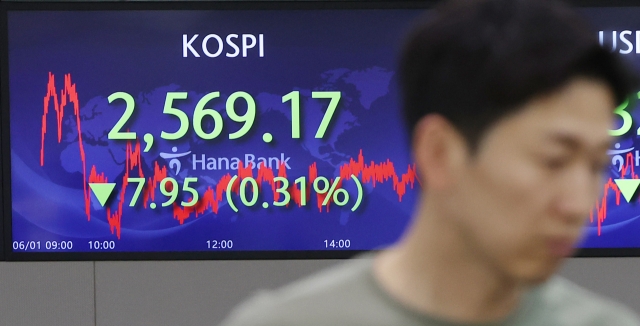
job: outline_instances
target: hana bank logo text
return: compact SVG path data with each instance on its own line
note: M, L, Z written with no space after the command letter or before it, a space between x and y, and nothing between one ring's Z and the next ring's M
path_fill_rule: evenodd
M244 154L244 160L238 157L214 157L203 154L192 154L190 151L178 153L177 147L172 147L172 153L160 153L160 156L167 161L170 169L178 176L182 168L182 163L181 158L191 155L191 167L193 171L204 170L237 170L241 167L254 169L263 167L275 170L283 167L289 170L291 167L289 163L290 157L280 152L280 156L266 157L257 157L253 154Z

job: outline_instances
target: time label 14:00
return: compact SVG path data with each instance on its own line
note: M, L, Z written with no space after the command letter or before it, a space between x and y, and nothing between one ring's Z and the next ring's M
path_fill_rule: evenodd
M191 124L196 135L205 140L211 140L217 138L222 133L224 122L221 113L211 108L211 103L220 97L220 92L216 91L204 95L195 106L191 121L185 112L175 106L176 101L188 99L188 92L167 92L163 113L178 118L179 124L177 130L172 132L162 131L160 137L167 140L178 140L186 135ZM228 135L229 139L237 139L247 135L254 125L256 114L256 104L254 99L248 92L238 91L228 96L226 100L226 114L232 121L243 124L240 129ZM136 105L133 96L125 92L115 92L108 97L109 104L122 99L126 104L124 113L108 134L108 139L115 140L132 140L137 139L136 133L131 131L122 131L134 112ZM315 91L310 94L313 99L330 99L327 108L315 134L315 138L323 139L341 99L341 91ZM300 123L300 100L301 96L299 91L294 91L282 96L282 103L291 103L291 137L295 139L300 137L301 128ZM236 104L241 101L246 104L246 112L239 114L236 109ZM213 130L205 130L203 123L207 117L213 121Z

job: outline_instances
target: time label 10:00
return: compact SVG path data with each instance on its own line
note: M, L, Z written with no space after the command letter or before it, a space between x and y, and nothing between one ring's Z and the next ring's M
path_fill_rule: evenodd
M211 140L217 138L222 132L224 123L221 113L207 106L213 101L221 96L219 91L205 94L197 103L193 112L191 123L194 131L197 136L205 140ZM254 99L248 92L238 91L231 94L226 100L226 114L232 121L243 124L240 129L228 135L229 139L237 139L246 135L253 127L256 116L256 104ZM190 122L188 115L180 109L175 107L174 101L188 99L188 92L167 92L163 113L178 118L180 123L176 132L161 131L161 138L168 140L178 140L185 136L189 130ZM122 99L126 105L124 113L108 134L108 139L115 140L133 140L137 139L136 133L131 131L122 131L134 112L136 106L133 96L125 92L115 92L108 97L109 104ZM315 137L320 139L324 137L341 98L341 91L315 91L310 94L313 99L330 99L328 106L316 132ZM300 91L293 91L281 97L283 103L291 102L291 138L300 138ZM240 115L236 110L236 104L236 103L243 100L246 104L246 112ZM209 131L204 131L203 124L206 117L213 121L213 129Z
M89 249L92 250L114 250L116 246L116 242L112 240L105 240L101 241L96 240L92 241L88 241Z

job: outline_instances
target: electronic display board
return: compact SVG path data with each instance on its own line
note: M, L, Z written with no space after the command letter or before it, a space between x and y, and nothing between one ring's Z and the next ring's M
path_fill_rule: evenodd
M226 251L291 256L291 252L371 250L395 241L410 218L420 187L408 149L408 140L398 108L394 75L396 53L406 27L421 11L401 9L375 10L228 10L87 10L57 11L10 10L7 14L8 42L8 82L11 171L11 249L13 253L53 252L60 253L198 253L210 257L227 257Z
M594 206L591 212L585 238L580 246L587 249L586 254L602 256L640 255L640 239L638 235L640 230L640 205L637 194L637 189L640 184L636 170L640 164L640 131L639 127L640 113L637 109L640 92L631 95L629 100L615 110L616 121L609 133L615 138L608 153L611 159L611 165L607 171L601 197ZM581 8L582 12L596 28L597 37L603 47L619 54L628 61L633 69L640 72L640 23L634 17L640 13L640 7L598 7L594 8Z
M9 260L72 259L149 259L330 258L348 257L357 252L382 248L399 238L410 219L421 189L401 111L396 76L397 55L410 24L428 8L424 3L387 2L331 3L237 3L193 4L7 4L3 7L2 146L5 251ZM611 132L617 139L610 151L612 163L600 202L595 203L582 246L584 255L634 255L640 253L640 206L635 192L640 182L634 169L640 164L635 104L615 110L620 122ZM634 19L640 8L580 8L594 25L603 45L621 53L636 65L640 63L640 26Z

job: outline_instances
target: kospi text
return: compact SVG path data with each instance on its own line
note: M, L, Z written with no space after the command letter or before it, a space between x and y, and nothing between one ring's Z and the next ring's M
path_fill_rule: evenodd
M210 58L215 58L221 56L224 51L224 56L232 58L240 56L245 57L251 56L264 57L265 50L264 41L264 34L229 34L225 36L221 36L217 34L209 34L201 38L199 34L182 34L182 53L183 57L201 57L201 54Z

